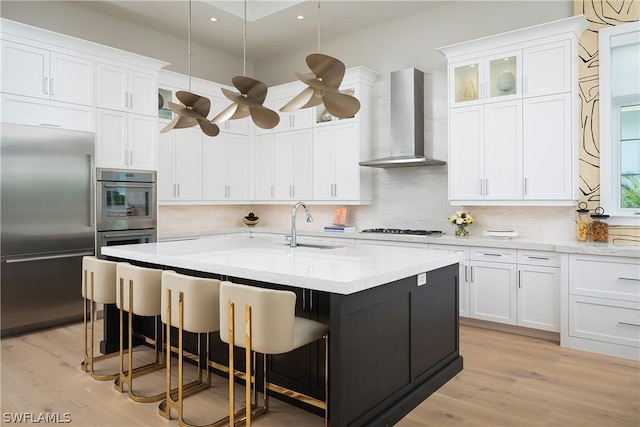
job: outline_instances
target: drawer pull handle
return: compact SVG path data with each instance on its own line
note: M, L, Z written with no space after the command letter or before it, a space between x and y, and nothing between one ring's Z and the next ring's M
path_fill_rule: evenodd
M633 323L620 321L618 323L623 325L627 325L632 326L640 327L640 324L636 323Z
M636 281L640 282L640 279L634 278L623 277L619 277L619 280Z
M551 258L547 257L530 256L528 256L529 259L544 260L548 260Z
M492 256L499 257L503 256L501 254L491 253L483 253L484 256Z

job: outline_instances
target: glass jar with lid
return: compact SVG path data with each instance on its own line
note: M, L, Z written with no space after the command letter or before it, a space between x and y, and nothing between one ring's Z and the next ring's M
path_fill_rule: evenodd
M610 217L607 215L602 207L598 207L595 210L595 214L590 215L593 220L589 226L589 229L591 237L591 241L596 242L608 242L608 223L601 221Z
M588 226L589 228L588 220L588 216L585 220L584 216L589 213L589 209L586 207L588 206L586 202L580 202L576 211L578 214L578 218L576 221L576 239L581 242L586 242L588 239Z

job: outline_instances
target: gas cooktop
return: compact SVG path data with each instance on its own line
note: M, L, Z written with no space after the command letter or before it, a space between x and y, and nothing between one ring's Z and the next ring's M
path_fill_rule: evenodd
M416 235L433 235L437 236L443 234L443 232L438 230L417 230L405 229L383 228L374 228L370 229L365 229L360 232L367 233L376 233L393 234Z

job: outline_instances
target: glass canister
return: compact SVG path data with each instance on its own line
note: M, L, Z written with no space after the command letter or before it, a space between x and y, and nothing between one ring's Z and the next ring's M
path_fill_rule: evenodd
M608 224L602 220L610 217L607 215L602 207L598 207L595 210L595 214L590 215L593 220L589 226L589 229L591 237L591 241L596 242L608 242Z
M576 239L581 242L587 241L588 237L588 230L589 226L587 221L585 220L583 216L589 213L589 209L587 209L587 202L580 202L576 211L578 214L578 218L576 222Z

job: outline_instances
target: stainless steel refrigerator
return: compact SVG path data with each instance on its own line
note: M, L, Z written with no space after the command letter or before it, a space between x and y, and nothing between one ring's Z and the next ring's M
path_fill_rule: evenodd
M3 336L16 334L82 319L83 309L81 293L82 257L95 252L94 202L94 137L93 133L3 123L0 130L1 180L0 194L1 230L0 327Z

